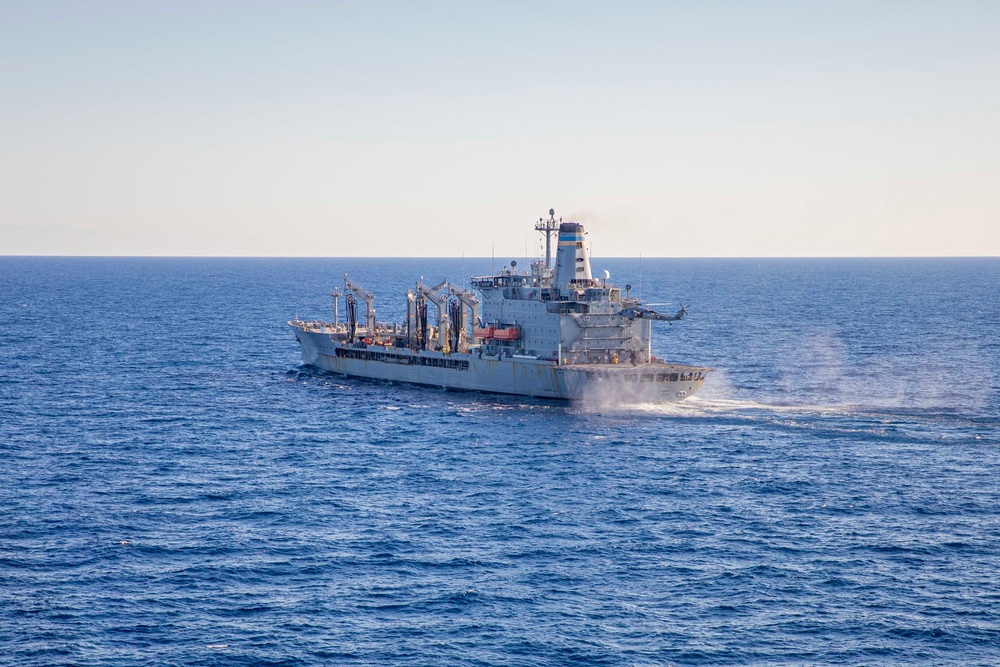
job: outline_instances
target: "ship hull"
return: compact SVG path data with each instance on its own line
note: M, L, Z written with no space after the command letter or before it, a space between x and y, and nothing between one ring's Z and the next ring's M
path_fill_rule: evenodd
M323 332L311 331L292 323L292 328L301 346L303 362L307 365L349 376L464 390L600 403L666 403L680 401L696 392L703 383L707 368L663 363L558 365L554 360L484 354L480 352L445 354L438 352L359 344L349 345Z

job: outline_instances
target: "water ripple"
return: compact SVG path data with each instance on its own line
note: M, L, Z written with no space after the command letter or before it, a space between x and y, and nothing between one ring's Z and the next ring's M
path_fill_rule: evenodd
M283 320L324 294L326 282L346 270L387 298L416 275L448 273L455 263L420 269L412 260L185 260L0 258L0 341L0 665L433 665L996 664L1000 661L1000 460L1000 348L979 332L1000 330L1000 306L968 286L998 284L1000 262L814 262L801 280L803 265L778 261L644 262L646 285L669 285L701 304L683 324L662 331L655 354L720 367L702 393L677 406L592 406L359 382L303 368ZM928 315L879 316L883 305L926 298ZM630 265L622 259L612 272L629 280ZM964 381L941 384L957 368Z

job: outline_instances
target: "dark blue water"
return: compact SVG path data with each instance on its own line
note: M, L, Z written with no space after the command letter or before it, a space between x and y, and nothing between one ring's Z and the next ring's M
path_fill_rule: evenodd
M593 261L670 313L678 300L692 306L684 323L658 326L655 355L719 368L700 395L677 407L588 408L543 401L353 381L303 368L287 319L328 316L327 294L344 273L378 292L380 320L400 315L403 290L422 274L428 281L489 271L485 260L329 260L0 258L0 663L14 665L430 665L999 664L1000 640L1000 260L684 260Z

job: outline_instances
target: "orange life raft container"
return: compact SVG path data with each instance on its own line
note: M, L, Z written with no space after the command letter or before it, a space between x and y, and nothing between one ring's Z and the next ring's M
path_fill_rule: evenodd
M493 334L493 338L502 341L512 341L518 339L521 334L519 327L507 327L509 328L496 329Z

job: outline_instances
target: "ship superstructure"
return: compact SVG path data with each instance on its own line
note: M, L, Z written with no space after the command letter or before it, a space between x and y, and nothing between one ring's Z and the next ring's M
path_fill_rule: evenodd
M300 344L304 363L347 375L452 388L563 399L626 402L677 402L699 390L711 368L662 362L651 355L651 322L682 320L687 308L668 316L644 307L631 293L609 283L607 271L602 279L593 278L583 224L559 221L551 210L549 219L540 219L534 227L545 237L545 258L532 262L529 272L517 272L515 261L495 275L472 277L469 290L443 281L431 287L420 281L407 292L407 321L393 324L377 322L373 295L344 277L344 291L333 291L334 322L289 321ZM344 298L345 323L339 321L339 299ZM364 318L359 320L361 302L364 306Z

